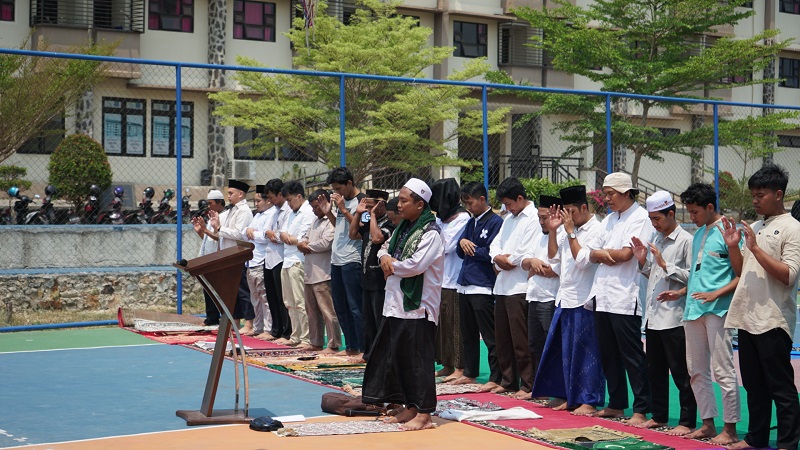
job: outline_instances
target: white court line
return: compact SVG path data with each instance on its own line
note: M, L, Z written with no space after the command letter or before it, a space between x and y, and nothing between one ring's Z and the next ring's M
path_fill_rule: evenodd
M155 342L153 343L142 344L120 345L89 347L64 348L56 349L27 350L18 351L0 352L0 355L7 354L25 353L44 352L62 351L71 350L87 350L96 349L113 348L136 347L146 346L161 345L168 345L161 343Z

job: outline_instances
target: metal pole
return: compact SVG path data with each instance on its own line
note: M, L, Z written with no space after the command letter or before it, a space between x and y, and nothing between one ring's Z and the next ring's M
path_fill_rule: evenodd
M488 111L487 90L487 86L482 86L482 115L483 121L482 125L483 129L482 133L483 137L483 180L486 191L488 192L489 188L489 162L488 129Z
M343 74L340 78L340 166L345 168L346 164L346 156L345 133L345 77Z
M613 154L612 137L612 133L611 102L611 96L606 94L606 100L605 104L606 110L606 140L607 162L606 166L607 174L613 173Z
M175 66L176 72L176 135L175 142L177 186L176 192L176 196L181 195L183 189L182 186L182 85L181 74L182 68L180 63ZM178 197L176 212L176 232L177 236L176 253L176 261L182 260L182 203ZM182 284L182 271L176 268L177 280L176 292L177 298L177 314L182 314L182 297L183 293Z
M714 186L716 194L717 209L721 211L720 204L719 168L719 123L718 104L714 103L713 106L713 133L714 161Z

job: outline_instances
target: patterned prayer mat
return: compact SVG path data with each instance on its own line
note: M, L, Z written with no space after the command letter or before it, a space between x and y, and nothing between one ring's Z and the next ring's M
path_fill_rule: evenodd
M356 421L320 423L306 423L294 425L280 429L275 433L281 436L293 437L306 436L315 436L346 435L372 433L397 432L404 431L399 428L401 424L393 423L386 423L377 419L376 421Z
M609 441L605 441L597 442L593 441L579 442L561 442L551 441L529 431L525 431L516 429L486 421L475 421L474 423L482 427L499 431L504 433L518 436L523 438L547 443L556 446L564 448L579 449L591 448L600 449L643 450L674 450L674 448L646 441L636 437L631 437ZM548 430L548 432L556 431L558 430ZM607 430L615 433L615 430Z
M641 436L630 433L614 430L597 425L589 427L541 430L536 428L532 428L527 431L538 439L546 440L552 442L593 442L617 440L627 438L641 439Z
M136 318L134 321L134 328L139 331L148 332L190 332L213 331L217 329L217 326L207 326L181 322L172 321L172 322L148 320L149 319Z
M497 411L505 409L491 402L483 402L462 397L448 400L441 400L437 401L436 412L433 414L436 415L442 411L450 409L450 410L469 411Z
M436 389L437 395L450 395L454 394L475 393L479 392L481 385L479 384L463 384L459 385L441 384L437 384Z

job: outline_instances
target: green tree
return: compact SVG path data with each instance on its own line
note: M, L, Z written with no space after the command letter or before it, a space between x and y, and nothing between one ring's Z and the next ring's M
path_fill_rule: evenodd
M74 59L47 58L8 54L0 54L0 162L4 161L28 140L40 134L48 122L54 117L69 111L85 91L89 90L104 77L104 64L100 62ZM82 54L107 56L112 54L117 44L104 44L74 47L67 52ZM47 51L47 43L39 43L39 51ZM28 46L28 39L19 47L25 50Z
M557 7L537 10L525 7L513 10L515 14L543 32L542 36L533 38L532 46L543 49L552 60L553 69L584 77L601 84L603 91L672 97L709 98L711 91L778 81L771 79L758 79L751 76L773 63L775 55L789 44L788 40L778 41L779 30L768 30L745 39L730 37L712 38L721 27L734 24L754 14L753 10L737 8L743 0L595 0L587 7L575 6L564 0L553 0ZM632 177L636 183L642 158L661 161L663 152L690 154L689 148L710 145L706 130L695 130L681 134L679 138L664 136L651 126L652 115L660 108L680 107L691 113L691 103L679 104L654 100L614 98L612 108L612 132L614 146L622 145L633 152ZM581 151L596 143L605 143L606 126L603 96L536 95L532 97L543 102L538 114L570 116L554 125L568 144L565 156ZM500 82L509 82L507 75L494 73L491 78Z
M17 187L22 191L29 189L31 185L31 181L23 180L27 173L27 168L16 166L4 166L0 166L0 192L5 193L13 186Z
M345 82L345 96L347 164L358 183L371 174L386 169L413 172L436 165L458 165L469 168L474 162L459 159L446 151L445 143L461 136L477 137L482 134L480 102L467 87L390 82L379 80L348 78ZM383 2L379 0L358 0L361 7L351 17L347 25L324 13L326 5L320 2L312 31L302 28L302 19L296 19L292 30L287 33L296 52L294 66L305 70L422 78L424 69L443 61L452 54L453 49L428 46L429 28L419 26L416 18L396 14L397 2ZM208 95L211 99L221 103L217 111L225 126L237 126L257 130L259 137L249 144L267 153L275 147L275 139L333 167L339 165L339 88L340 78L276 75L242 71L233 76L246 92L222 92ZM485 60L475 59L465 64L463 69L450 75L449 80L466 80L482 76L490 69ZM500 108L489 112L489 133L503 133L508 108ZM243 66L260 67L255 60L238 56L237 62ZM431 129L447 130L441 124L457 122L457 130L435 133Z
M78 210L88 193L91 185L97 185L102 192L112 184L112 173L107 156L101 144L95 140L83 134L73 134L65 138L51 155L48 167L49 173L49 183L55 186L60 197L65 198Z

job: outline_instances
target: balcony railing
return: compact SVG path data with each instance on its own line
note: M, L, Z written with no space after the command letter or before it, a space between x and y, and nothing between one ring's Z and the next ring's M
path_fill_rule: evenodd
M136 32L140 33L144 32L145 16L145 0L98 0L94 1L84 0L31 0L30 25L34 27L42 25L53 25L74 28L79 28Z

